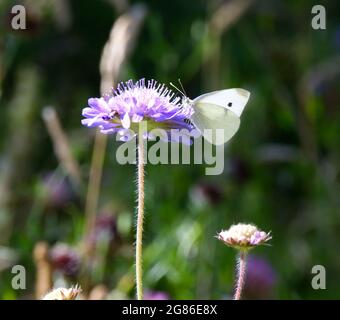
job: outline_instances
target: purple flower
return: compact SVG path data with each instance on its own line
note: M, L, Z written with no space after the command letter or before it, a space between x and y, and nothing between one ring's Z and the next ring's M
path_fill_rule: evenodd
M103 213L98 216L95 222L94 228L93 229L89 236L89 242L93 245L102 239L103 239L109 242L116 240L118 240L119 236L117 228L117 224L115 216L109 213Z
M61 243L55 245L50 252L50 260L54 268L60 272L68 276L75 276L78 272L80 268L80 257L78 253L73 249L66 244Z
M147 132L143 134L143 138L153 139L156 137L150 130L157 129L163 129L167 133L161 139L167 141L171 140L178 142L180 137L176 134L169 134L171 129L187 129L190 133L194 127L188 119L193 112L191 108L185 108L181 106L179 97L175 97L175 94L163 84L159 84L154 80L149 80L146 85L144 78L135 83L131 80L119 84L112 94L99 98L89 98L88 103L89 107L83 108L82 115L86 118L82 120L82 124L89 127L98 127L102 133L109 134L117 133L120 141L128 141L137 135L140 121L146 121L147 127ZM183 143L183 135L181 135Z
M264 299L273 298L274 289L277 282L277 275L271 264L267 260L263 258L258 256L250 255L248 260L248 264L245 283L244 292L244 296L248 299Z
M51 208L60 209L64 208L72 202L76 200L76 195L71 184L70 180L66 177L61 176L52 172L49 172L42 177L41 182L44 192L44 200L46 207Z
M337 26L334 33L334 43L336 48L339 49L340 49L340 26Z
M169 295L165 292L159 291L147 291L144 296L144 300L168 300L170 299Z

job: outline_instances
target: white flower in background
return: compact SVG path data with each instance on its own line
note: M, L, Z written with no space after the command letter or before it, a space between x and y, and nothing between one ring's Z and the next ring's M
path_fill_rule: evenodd
M75 300L80 292L82 291L80 287L78 286L74 286L76 287L66 288L58 288L53 290L47 294L41 299L43 300Z
M240 224L233 225L227 230L222 230L219 234L218 232L217 238L222 241L227 245L234 248L238 249L242 249L246 250L263 244L268 241L272 238L270 234L258 229L257 227L251 224L244 224L240 223Z

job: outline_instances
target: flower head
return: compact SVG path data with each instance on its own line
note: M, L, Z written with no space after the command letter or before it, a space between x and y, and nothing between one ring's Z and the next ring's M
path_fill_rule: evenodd
M43 189L44 201L45 206L50 209L62 209L71 203L77 200L76 194L69 178L56 174L53 172L49 172L43 176L41 180L41 184Z
M80 292L81 292L81 288L78 286L74 286L76 287L66 288L58 288L53 290L49 293L45 295L42 299L43 300L75 300Z
M144 300L168 300L170 299L169 295L165 292L161 291L147 291L144 296Z
M94 250L99 244L99 246L104 243L108 244L111 248L115 248L115 245L119 244L120 236L117 227L117 222L116 217L112 214L105 211L97 216L94 226L89 234L87 239L88 243L88 248L90 251Z
M109 213L103 213L97 217L95 224L94 230L96 233L95 237L99 238L102 237L108 238L110 241L118 238L117 222L115 216Z
M166 141L172 140L178 141L178 136L173 134L169 135L170 129L186 129L190 131L194 128L188 119L192 113L192 108L181 106L179 97L175 97L174 93L164 85L158 83L154 80L150 80L146 83L143 78L135 83L131 80L124 83L120 83L117 88L113 90L113 94L98 98L90 98L88 101L89 107L84 108L82 114L86 118L82 120L82 124L89 127L98 127L102 133L109 134L118 133L120 141L128 141L136 135L141 121L146 121L147 125L147 132L143 133L143 138L153 139L154 137L151 132L154 129L163 129L168 134L161 138Z
M54 268L60 272L68 276L75 276L80 268L80 263L81 263L79 254L73 249L65 244L61 243L56 245L51 249L50 254L50 260Z
M234 248L242 250L247 250L265 243L272 238L270 234L260 230L256 226L249 224L243 224L239 223L241 224L232 225L228 230L218 233L217 238L222 241L227 245Z
M271 264L264 258L258 256L250 255L248 259L248 265L245 282L244 291L244 296L248 299L266 299L273 298L274 291L277 280L277 274L275 270Z

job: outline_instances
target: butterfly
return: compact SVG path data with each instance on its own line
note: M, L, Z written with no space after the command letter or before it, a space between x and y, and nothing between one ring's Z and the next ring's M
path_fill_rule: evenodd
M215 91L201 95L192 100L188 97L171 83L169 83L183 94L182 105L183 108L191 107L194 111L190 119L193 124L200 132L206 140L215 145L222 145L231 139L239 129L240 123L240 117L250 97L250 92L244 89L238 88L228 89Z

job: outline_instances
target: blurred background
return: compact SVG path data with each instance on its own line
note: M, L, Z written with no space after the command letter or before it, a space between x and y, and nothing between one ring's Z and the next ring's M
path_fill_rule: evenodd
M311 26L313 1L209 0L184 1L72 0L1 0L0 5L0 268L0 299L38 299L54 286L82 285L85 299L134 299L135 166L121 166L114 160L118 145L114 137L105 137L80 124L82 108L87 107L87 98L99 96L119 81L151 77L167 84L180 78L189 96L193 98L204 92L240 86L251 91L251 98L243 114L240 130L225 149L225 171L219 176L205 176L205 165L146 165L146 213L144 239L144 283L147 299L229 299L233 291L235 252L214 238L217 232L239 222L253 223L273 234L271 246L258 248L251 253L244 297L251 299L339 299L340 267L339 243L340 239L340 108L340 3L336 1L317 1L327 9L327 30L314 30ZM315 264L326 267L326 290L313 290L311 269ZM14 15L11 11L14 4L22 4L26 9L26 29L13 30L11 24ZM12 286L12 265L22 264L26 270L26 288L15 290Z

